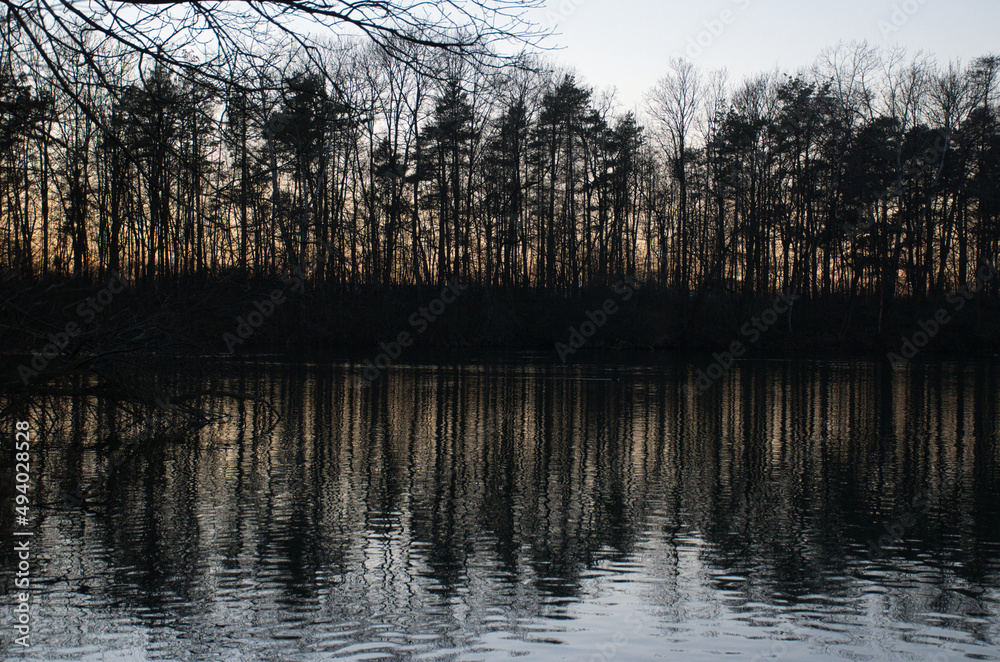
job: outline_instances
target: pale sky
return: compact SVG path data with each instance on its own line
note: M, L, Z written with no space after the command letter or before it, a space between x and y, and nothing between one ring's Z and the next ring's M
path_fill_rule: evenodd
M726 67L731 82L778 67L782 73L793 73L812 64L821 50L840 41L867 40L871 45L905 47L910 55L923 48L945 67L950 60L961 59L963 63L992 52L1000 55L1000 4L997 0L841 0L834 2L779 0L710 0L701 2L673 0L548 0L547 8L534 15L539 25L557 29L552 43L566 48L548 54L560 64L576 68L581 81L600 90L615 86L620 107L627 110L640 105L643 94L666 72L669 59L675 55L686 56L705 71Z

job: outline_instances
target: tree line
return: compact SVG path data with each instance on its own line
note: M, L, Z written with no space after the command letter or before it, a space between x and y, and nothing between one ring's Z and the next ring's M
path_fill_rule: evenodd
M636 112L621 112L611 95L586 86L573 72L554 70L540 57L512 66L482 66L444 50L397 38L372 43L340 38L310 49L274 48L227 70L193 66L197 58L186 51L151 60L113 40L83 39L82 56L63 59L58 81L12 49L0 54L0 268L32 280L54 275L99 278L115 273L137 282L192 276L274 277L293 271L319 286L334 288L464 282L490 288L534 288L570 292L634 276L639 284L685 291L725 291L748 295L780 291L812 297L931 298L974 278L977 268L998 255L1000 171L996 55L941 67L928 57L856 43L831 47L795 75L767 73L730 83L723 72L701 72L690 62L675 59ZM17 28L7 22L4 39L16 44Z

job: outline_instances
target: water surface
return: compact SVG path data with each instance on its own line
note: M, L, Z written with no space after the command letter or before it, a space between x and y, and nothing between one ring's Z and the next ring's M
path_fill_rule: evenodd
M20 404L41 424L36 461L38 513L35 646L23 653L2 633L5 660L487 660L526 659L598 661L760 659L873 660L1000 659L1000 481L998 365L925 363L896 372L875 361L742 360L704 395L691 387L704 360L629 359L569 367L524 357L473 357L396 366L370 385L355 362L287 362L277 359L134 376L133 394L202 394L188 403L219 415L209 426L175 437L177 416L134 404L126 412L103 396L49 395Z

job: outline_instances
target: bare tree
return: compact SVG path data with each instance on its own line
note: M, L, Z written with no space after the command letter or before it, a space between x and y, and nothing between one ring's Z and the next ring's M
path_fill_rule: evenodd
M318 44L306 31L311 29L319 33L352 33L365 36L394 57L418 65L409 43L443 50L482 64L508 63L517 60L524 47L535 47L546 33L527 20L527 11L542 4L541 0L448 0L433 4L418 0L379 0L360 3L347 0L265 0L261 2L207 2L200 0L117 1L113 0L22 0L2 0L5 46L16 53L40 52L51 74L58 79L60 66L67 58L84 57L90 66L98 67L85 43L89 34L120 44L143 58L192 75L204 75L212 65L233 66L258 57L254 46L266 46L269 41L285 37L309 54L317 53ZM512 45L522 47L514 52L504 51Z
M688 181L689 141L700 112L704 95L704 86L699 72L690 61L675 57L670 64L670 73L660 79L648 97L649 111L661 126L665 139L662 144L672 173L679 186L678 244L674 267L676 283L687 282L690 274L690 253L688 249L690 230L688 212Z

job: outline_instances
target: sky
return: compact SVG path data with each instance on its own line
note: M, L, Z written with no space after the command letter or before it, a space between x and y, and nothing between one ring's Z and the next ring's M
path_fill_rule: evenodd
M558 33L546 44L563 48L548 54L559 64L576 69L579 80L600 90L614 87L619 108L626 110L641 108L643 96L667 70L671 56L687 57L704 71L727 68L730 82L778 68L779 72L791 74L812 64L823 48L843 42L867 40L872 46L904 46L911 55L922 49L943 65L960 58L963 63L992 52L1000 55L1000 3L996 0L839 0L835 2L775 0L549 0L545 9L536 10L532 17L541 27L554 28Z

